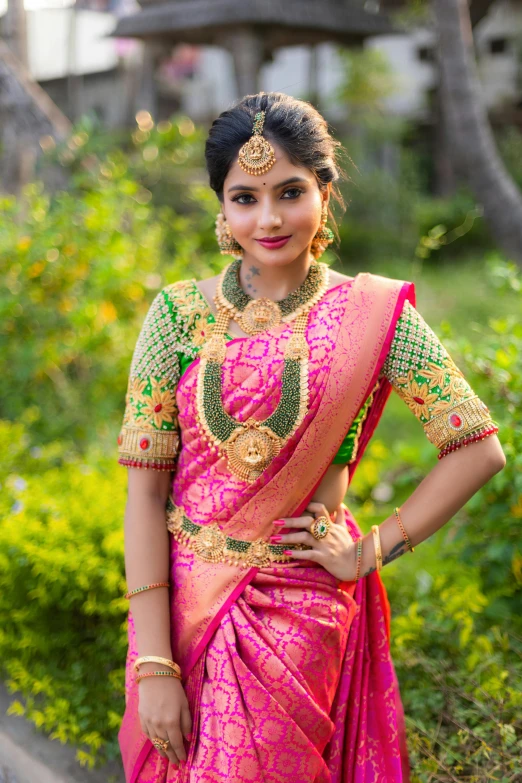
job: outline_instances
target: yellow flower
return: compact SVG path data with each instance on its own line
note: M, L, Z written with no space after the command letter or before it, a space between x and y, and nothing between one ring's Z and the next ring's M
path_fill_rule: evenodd
M161 384L153 379L151 379L152 393L150 398L145 397L145 403L141 409L141 414L145 416L148 422L152 422L157 429L161 429L164 422L171 423L176 421L178 411L174 397L171 391L167 389L161 391Z
M446 375L447 371L445 367L438 365L433 362L428 362L428 367L422 370L422 375L428 380L430 387L438 386L442 389L446 382Z
M202 345L207 342L211 335L213 330L213 323L202 323L200 319L200 321L191 332L192 343L198 347Z
M399 388L400 395L413 412L417 418L422 417L429 421L431 415L429 408L438 400L438 394L430 392L428 384L426 383L419 384L415 379L411 369L406 377L398 378L396 382L402 385L404 384L405 388Z

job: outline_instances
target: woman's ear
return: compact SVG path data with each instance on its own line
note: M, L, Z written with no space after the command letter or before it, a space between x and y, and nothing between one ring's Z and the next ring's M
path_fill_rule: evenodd
M330 181L326 186L322 192L323 205L325 204L328 206L331 194L332 187L332 183Z

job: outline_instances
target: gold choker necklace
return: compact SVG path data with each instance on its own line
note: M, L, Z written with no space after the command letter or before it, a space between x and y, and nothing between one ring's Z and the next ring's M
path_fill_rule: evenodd
M265 297L254 299L245 292L241 286L239 278L241 259L237 259L225 268L219 278L214 299L218 311L224 310L237 322L244 332L253 335L274 327L280 323L293 320L316 303L324 292L324 284L329 269L326 264L313 261L310 265L307 276L301 285L282 300L275 301Z

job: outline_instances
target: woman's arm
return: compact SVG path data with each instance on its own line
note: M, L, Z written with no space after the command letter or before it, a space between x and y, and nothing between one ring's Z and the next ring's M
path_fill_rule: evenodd
M169 545L165 509L171 478L171 472L128 468L128 493L125 511L125 567L128 591L152 583L169 581ZM138 656L153 655L172 659L170 636L169 591L165 588L158 588L131 596L130 606L134 620ZM144 664L141 671L169 668L155 664Z
M505 465L505 458L497 436L490 436L484 440L462 448L444 457L423 480L401 508L401 517L407 534L413 546L425 540L446 523L469 499L480 488ZM272 543L289 544L303 543L312 549L287 551L295 559L316 561L341 581L353 581L356 577L357 547L346 524L333 524L325 537L319 540L314 539L309 529L314 517L330 514L322 503L311 502L307 508L314 516L293 517L275 521L276 526L282 526L299 531L272 536ZM395 516L390 516L379 525L383 566L408 551ZM372 531L362 538L362 551L360 577L366 576L376 570L376 557Z
M125 563L127 583L129 590L157 582L169 582L169 543L166 522L166 504L171 481L171 473L167 471L145 470L138 468L129 468L128 497L125 512ZM192 723L187 699L180 681L172 677L150 677L139 682L139 714L142 730L151 740L155 737L169 739L170 743L165 754L173 765L184 764L187 756L182 737L189 740ZM130 598L135 631L138 656L153 655L172 660L169 592L168 588L157 588L136 594ZM159 670L172 671L167 665L152 662L140 665L140 674Z
M401 520L413 546L422 542L448 522L455 514L490 478L505 467L506 459L497 436L491 436L483 440L449 454L439 461L423 480L401 507ZM408 551L403 537L395 517L391 516L384 520L379 527L383 565L392 561ZM373 541L373 535L370 531L363 539L361 575L365 576L376 569L375 551ZM355 551L354 553L354 575L355 573Z

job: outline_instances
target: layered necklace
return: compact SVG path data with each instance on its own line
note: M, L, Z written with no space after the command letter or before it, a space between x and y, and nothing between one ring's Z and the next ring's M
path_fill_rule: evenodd
M261 476L302 422L309 406L308 371L309 348L305 336L310 311L328 289L329 267L324 263L312 262L307 277L300 287L278 302L265 298L254 300L242 289L239 280L240 258L227 266L220 275L214 300L217 308L217 315L211 337L201 350L198 372L196 405L199 426L212 448L227 458L230 470L242 480L251 483ZM275 411L265 420L259 421L251 417L245 422L241 422L224 411L222 396L222 367L226 353L226 335L231 317L236 320L246 333L254 335L284 322L295 321L292 334L285 347L280 401Z

